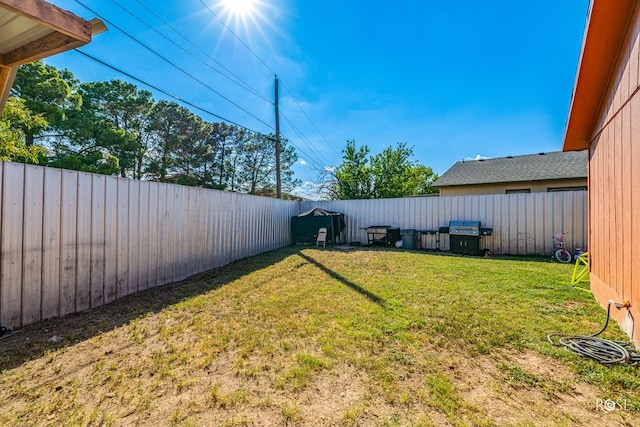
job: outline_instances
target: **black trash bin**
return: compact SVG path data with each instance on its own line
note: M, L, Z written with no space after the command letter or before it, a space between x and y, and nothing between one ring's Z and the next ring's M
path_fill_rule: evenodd
M408 249L413 250L418 249L418 234L419 236L418 230L412 229L404 229L401 231L402 237L402 244L404 249Z

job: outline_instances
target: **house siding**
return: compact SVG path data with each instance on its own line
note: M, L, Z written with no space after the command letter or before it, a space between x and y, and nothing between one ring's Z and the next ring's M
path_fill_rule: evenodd
M440 196L453 196L472 195L495 194L506 194L507 190L513 190L530 189L530 193L542 192L546 192L550 189L562 187L578 187L587 186L587 179L582 179L537 181L489 184L472 185L450 186L440 187Z
M604 307L610 299L631 302L630 315L640 323L640 202L640 194L637 190L640 186L640 97L638 93L640 78L640 8L636 6L612 76L612 80L606 93L590 139L589 158L589 251L591 255L591 285L594 295ZM635 327L625 310L614 310L612 314L628 334L632 335L636 344L640 344L640 324Z

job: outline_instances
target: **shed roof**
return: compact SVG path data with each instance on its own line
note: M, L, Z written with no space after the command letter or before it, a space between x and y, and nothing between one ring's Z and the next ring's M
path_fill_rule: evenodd
M311 215L316 216L326 216L339 215L343 215L342 213L331 211L316 207L308 211L299 214L298 217L302 217Z
M438 187L500 183L525 182L533 181L587 178L587 151L578 152L551 152L498 158L464 161L457 162L438 179L434 182L433 186Z

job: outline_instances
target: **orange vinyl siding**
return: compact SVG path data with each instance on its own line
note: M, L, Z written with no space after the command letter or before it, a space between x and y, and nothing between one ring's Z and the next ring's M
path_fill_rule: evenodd
M590 140L589 179L589 236L591 260L591 286L595 296L604 307L609 299L631 302L631 314L637 324L633 330L635 344L640 344L640 95L638 91L640 79L640 8L636 8L625 39L621 45L616 67L611 74L612 80L606 93ZM624 318L627 312L614 310L612 314L628 334L633 333Z

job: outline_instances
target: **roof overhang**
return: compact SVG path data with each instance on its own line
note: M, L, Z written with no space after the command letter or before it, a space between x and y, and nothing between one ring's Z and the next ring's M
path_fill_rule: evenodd
M92 22L87 21L69 12L42 0L0 0L0 91L0 113L1 113L11 88L17 67L21 65L59 53L82 46L90 42L92 37Z
M593 128L607 87L612 77L613 71L631 17L638 0L617 0L613 3L609 0L592 0L583 42L565 134L563 146L563 151L572 151L588 149Z

